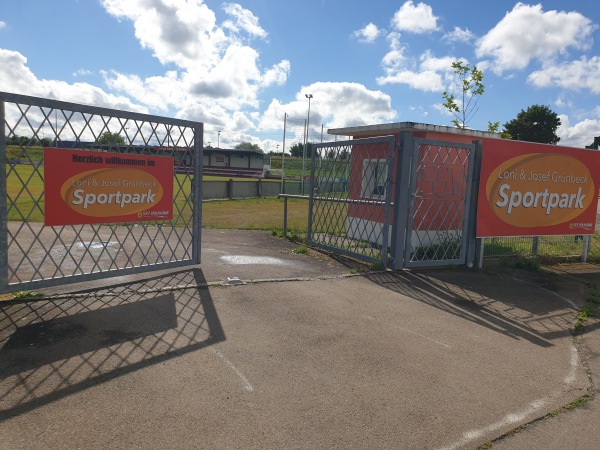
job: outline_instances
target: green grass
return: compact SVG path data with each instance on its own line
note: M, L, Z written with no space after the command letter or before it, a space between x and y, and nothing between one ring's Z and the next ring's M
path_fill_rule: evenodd
M207 202L203 206L203 224L208 227L215 228L242 229L263 229L268 230L283 226L283 200L275 198L255 199ZM7 191L9 196L15 203L9 207L8 220L13 221L23 220L21 214L31 222L43 222L44 201L43 166L36 171L32 165L14 165L7 179ZM184 175L176 175L174 190L178 193L175 199L175 203L177 208L174 213L176 217L181 210L181 216L175 225L181 225L187 221L191 213L188 202L191 191L191 183L190 178ZM288 205L288 221L290 228L295 228L301 231L306 230L308 218L308 201L290 199ZM28 186L26 191L23 187L24 182Z
M283 227L283 220L284 200L276 198L252 198L252 199L217 201L203 203L202 221L203 227L221 229L242 229L271 230L275 234L277 230ZM308 201L297 199L288 199L288 229L301 234L307 232L308 216Z

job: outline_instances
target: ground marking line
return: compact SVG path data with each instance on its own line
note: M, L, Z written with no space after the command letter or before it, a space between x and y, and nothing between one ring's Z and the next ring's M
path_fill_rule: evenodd
M242 381L244 385L244 389L248 392L253 392L254 390L253 386L250 383L243 373L226 357L219 351L213 348L210 349L228 366Z
M525 419L538 411L547 405L554 399L558 398L563 392L559 391L542 399L535 400L529 404L525 410L517 413L508 414L503 418L497 422L476 430L465 432L459 440L447 446L443 447L439 450L453 450L465 446L474 440L480 438L486 434L497 430L503 427L514 424ZM570 367L569 372L563 380L565 384L570 385L576 381L576 372L579 361L579 352L573 344L570 348ZM563 300L577 310L577 306L571 300L560 295L550 290L518 278L514 277L508 277L518 281L536 287L551 293Z
M362 315L369 319L377 322L386 324L399 329L406 332L420 337L447 348L451 348L451 346L441 342L422 334L418 333L406 328L389 322L380 320L367 315Z

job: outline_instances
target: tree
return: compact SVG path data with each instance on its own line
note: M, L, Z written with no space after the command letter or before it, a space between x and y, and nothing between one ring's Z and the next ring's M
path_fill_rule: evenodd
M304 145L300 142L295 144L290 147L290 152L291 156L296 157L302 157L304 152Z
M244 141L239 144L237 144L234 148L237 150L254 151L261 152L262 154L263 150L256 144L253 144L249 142L245 141Z
M504 124L504 128L511 135L513 140L516 140L549 144L557 144L561 139L556 135L556 131L561 124L561 121L556 113L551 110L548 106L537 105L533 105L525 110L521 110L518 114L516 118Z
M296 143L290 147L290 152L291 156L296 157L303 157L305 148L304 144L300 143ZM311 143L307 143L306 146L306 157L309 158L312 156L312 150L313 144Z
M458 128L466 128L469 122L478 110L477 104L485 89L483 82L483 74L475 65L471 68L468 64L456 61L451 64L454 70L455 78L451 91L444 91L442 95L445 101L442 105L455 117L451 122ZM459 95L458 103L454 92Z
M500 133L501 137L501 138L509 140L513 138L512 137L511 134L506 131L505 129L499 130L500 125L500 121L492 122L488 121L488 131L494 133Z
M98 143L102 145L125 145L125 139L118 133L112 133L106 130L98 139Z

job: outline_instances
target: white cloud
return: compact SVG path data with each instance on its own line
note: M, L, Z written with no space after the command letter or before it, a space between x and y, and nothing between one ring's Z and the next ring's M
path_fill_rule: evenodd
M258 19L254 16L252 12L242 7L241 5L232 3L225 3L223 8L232 18L234 20L228 20L222 26L231 30L237 33L244 31L253 36L263 38L267 38L267 32L259 26Z
M546 66L541 70L532 72L527 79L535 86L544 88L557 87L573 90L588 90L595 94L600 94L600 57L596 56L589 59L583 57L579 60L566 62L559 64L550 66Z
M85 83L78 83L70 84L62 81L48 80L39 80L27 66L27 59L18 52L4 49L0 49L0 91L12 92L21 94L54 99L88 105L98 106L129 111L148 112L146 108L134 103L126 97L110 94L95 86Z
M561 124L557 130L557 135L561 138L559 145L582 148L593 143L595 137L600 136L600 120L586 119L571 126L568 116L564 115L559 115L561 122Z
M442 38L444 41L452 43L468 43L475 39L475 35L471 31L467 29L462 29L459 27L455 27L453 31L445 34Z
M445 88L445 81L452 70L451 64L457 59L451 56L440 58L434 57L430 51L426 51L421 57L418 65L405 57L402 51L394 50L387 54L382 62L386 75L377 78L377 83L381 85L392 84L405 84L412 88L428 92L442 92Z
M342 82L319 82L303 88L296 96L296 100L285 105L274 99L267 109L260 123L260 130L280 130L283 126L284 113L299 122L307 116L308 101L304 95L308 93L313 95L311 102L310 123L319 128L322 124L327 128L335 128L393 121L398 114L391 108L391 97L383 92L370 90L358 83Z
M258 19L248 10L235 3L225 3L223 9L229 18L219 25L213 12L200 0L129 0L125 2L118 0L101 0L106 10L120 20L126 19L133 22L136 37L144 47L151 49L155 57L164 65L175 64L177 72L141 80L136 76L112 72L104 76L107 84L116 90L133 96L153 108L164 110L172 109L199 112L211 112L210 104L217 99L221 108L234 111L249 107L257 107L259 91L268 86L285 84L291 69L289 61L283 60L266 69L259 67L259 53L252 47L243 43L244 38L267 38L267 32L260 27ZM202 107L191 107L189 103L202 102ZM194 120L209 120L204 116L195 116Z
M392 19L392 26L399 31L405 31L410 33L421 34L437 30L438 25L437 24L438 17L434 16L431 6L424 3L419 3L415 6L412 0L410 0L405 2L402 6L394 15Z
M372 43L383 33L374 23L370 23L361 29L353 32L353 36L359 40L359 42L366 43Z
M74 78L75 77L91 75L93 72L89 70L84 69L80 69L73 73Z
M519 2L498 24L477 42L476 56L481 57L489 56L494 59L494 68L499 73L508 69L523 69L534 59L545 61L559 54L565 54L569 48L582 49L588 48L592 33L596 27L590 20L577 12L564 12L552 11L544 12L541 4L535 5L528 5Z
M0 21L0 30L6 27L6 23L2 21Z
M573 108L574 106L574 104L570 101L566 100L562 97L558 97L555 101L554 104L556 107L561 108Z

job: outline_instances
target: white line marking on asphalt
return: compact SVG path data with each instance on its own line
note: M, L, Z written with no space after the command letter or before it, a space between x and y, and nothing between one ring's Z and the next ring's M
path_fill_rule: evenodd
M434 343L442 346L447 348L451 348L451 346L441 342L422 334L418 333L406 328L386 321L379 320L367 315L364 315L364 317L377 322L386 324L399 329L403 331L420 337L428 340Z
M253 392L254 390L253 386L250 383L243 373L226 357L219 351L215 349L211 349L222 361L226 363L229 367L242 381L244 385L244 389L249 392Z
M547 292L552 294L561 299L567 303L572 307L575 309L579 309L579 307L571 300L551 290L530 282L514 277L508 277L515 280L531 286L536 287Z
M472 441L497 430L517 423L523 421L528 417L536 413L550 403L554 399L558 398L563 392L557 391L554 395L550 395L544 398L533 401L524 411L508 414L499 421L478 430L472 430L464 433L461 439L439 450L452 450L469 445ZM573 346L570 347L570 367L569 372L563 381L568 385L573 384L576 380L576 374L579 363L579 357L577 349Z
M220 256L220 259L224 262L228 264L235 265L263 265L286 266L296 266L299 264L295 261L284 260L280 258L264 256L233 255Z
M515 413L509 413L499 421L477 430L472 430L464 433L461 439L447 446L441 448L440 450L452 450L466 446L476 439L480 438L492 432L502 428L507 427L522 421L547 405L554 398L561 394L557 392L557 395L547 397L543 399L536 400L529 404L525 410Z
M569 373L564 380L565 384L573 384L576 380L576 371L579 364L579 354L577 349L575 346L571 346L571 358L570 365L571 365Z

